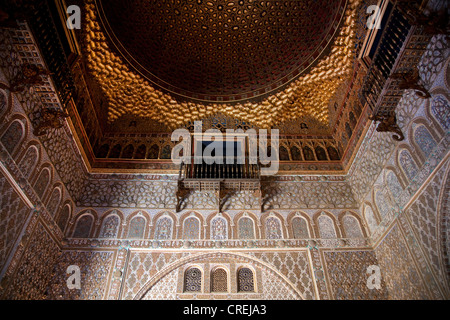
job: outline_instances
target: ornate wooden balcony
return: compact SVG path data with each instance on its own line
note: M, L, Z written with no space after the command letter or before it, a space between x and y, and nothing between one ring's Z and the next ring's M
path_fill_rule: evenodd
M178 182L177 201L178 199L177 211L180 211L181 202L192 192L198 191L211 192L215 193L219 211L222 210L223 203L225 198L235 192L246 191L254 192L255 196L261 198L261 179L260 166L257 164L249 164L247 160L245 164L240 164L236 162L232 164L208 164L204 162L200 164L188 163L190 164L181 164Z
M380 30L369 33L368 41L360 57L367 68L367 72L360 95L360 99L363 105L368 104L372 114L371 120L379 122L377 131L395 133L393 139L400 141L404 139L404 135L397 124L395 110L402 97L405 90L414 90L419 97L426 99L430 97L429 93L421 83L417 68L421 58L433 34L429 32L430 28L423 25L424 18L430 20L435 14L431 13L428 17L424 15L423 10L427 1L395 1L397 2L383 1L384 9L385 9ZM431 30L440 30L438 27Z
M10 18L8 21L0 21L0 27L18 28L17 21L21 22L25 21L33 33L35 39L46 64L44 67L51 78L61 104L65 107L70 100L75 90L74 81L71 69L71 65L78 59L78 53L73 43L68 34L72 31L65 29L64 11L57 5L62 5L62 1L19 1L7 0L2 8ZM24 78L21 84L39 84Z

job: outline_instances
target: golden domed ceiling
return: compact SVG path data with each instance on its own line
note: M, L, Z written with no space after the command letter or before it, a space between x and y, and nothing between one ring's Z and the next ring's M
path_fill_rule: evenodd
M249 99L270 93L289 82L295 77L307 71L326 50L334 37L343 15L346 1L342 0L279 1L209 0L160 0L156 1L140 0L98 0L97 4L101 19L109 37L122 56L143 76L155 85L171 93L208 102L231 102Z
M87 28L82 29L82 45L88 69L107 101L107 121L111 124L122 118L134 117L164 124L172 129L219 113L264 128L269 128L284 122L308 118L325 127L329 125L329 104L336 91L350 76L353 69L355 33L355 16L359 0L303 0L293 1L215 0L129 0L85 0L84 5Z

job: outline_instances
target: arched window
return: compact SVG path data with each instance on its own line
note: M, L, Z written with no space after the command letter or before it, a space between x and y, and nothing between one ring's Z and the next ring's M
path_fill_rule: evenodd
M354 116L353 112L350 112L349 115L349 120L352 128L354 128L356 126L357 122L355 115Z
M108 158L118 158L120 157L121 149L122 151L122 146L120 144L116 144L112 149L109 154Z
M149 151L148 158L149 159L158 159L159 155L159 147L155 144L153 145L152 145Z
M356 218L350 215L346 215L343 219L343 226L346 233L347 238L363 238L363 236L359 222Z
M146 219L140 216L135 216L130 222L127 238L134 239L142 239L144 236L145 227L146 223Z
M437 144L436 142L428 130L425 126L421 125L414 130L414 139L418 146L425 156L427 158L429 157L436 146Z
M61 192L59 188L56 188L52 193L47 205L47 210L53 217L55 216L59 205L61 200Z
M274 217L268 217L265 222L266 232L266 238L269 239L281 239L282 237L281 224L278 218Z
M288 161L290 160L288 151L285 147L281 146L283 147L280 147L280 160L283 161Z
M93 224L93 217L89 215L85 215L81 217L77 220L77 221L73 235L73 238L87 238L90 236L90 232Z
M244 267L239 269L237 274L238 286L238 292L255 292L254 277L253 271L251 269L247 268Z
M189 217L184 221L183 234L183 239L197 240L200 239L200 222L197 218L193 217Z
M380 190L376 192L375 197L375 202L382 219L385 219L389 214L391 210L391 206L392 207L388 201L388 200L384 193Z
M147 150L145 145L141 145L137 148L134 158L137 159L145 159L146 154L146 150Z
M227 222L225 218L221 217L217 217L212 220L211 225L211 239L216 240L223 240L228 239L228 237Z
M38 162L38 157L39 153L37 147L35 146L30 146L27 151L25 155L21 160L18 166L22 172L25 178L29 179L31 175Z
M326 239L333 239L337 237L336 232L333 221L331 218L325 215L323 215L318 218L318 221L319 231L321 238Z
M170 159L171 157L171 146L167 145L162 149L161 155L161 159Z
M121 156L123 158L127 159L131 159L133 156L134 150L134 146L130 144L131 145L126 146Z
M22 126L21 122L16 120L12 123L11 124L1 138L1 141L4 146L11 155L12 155L15 150L19 146L24 134L23 126Z
M163 216L157 220L155 231L155 236L153 237L157 240L168 240L172 239L172 225L173 227L172 219L166 216Z
M228 275L226 271L222 268L218 268L214 270L213 270L211 274L211 292L228 292Z
M111 214L111 215L105 218L102 225L101 231L99 237L102 238L117 238L118 233L119 229L120 220L118 216Z
M407 150L402 150L400 153L399 158L399 162L402 169L410 181L417 175L418 171L417 165L410 154Z
M305 160L306 161L314 161L315 159L313 151L308 147L306 146L304 147L303 148L303 152Z
M315 148L317 159L320 161L324 161L328 160L327 157L325 150L321 147L317 147Z
M396 175L393 171L389 171L387 175L386 176L386 183L390 191L392 196L395 198L397 198L402 194L403 190L403 189Z
M347 134L349 141L351 138L353 133L352 128L351 128L349 123L346 123L345 126L345 130Z
M57 224L61 231L64 233L68 222L70 218L70 207L67 205L63 207L58 218Z
M294 217L291 223L294 239L306 239L310 238L310 236L308 227L307 223L305 219L300 217Z
M369 206L368 205L365 209L364 215L371 234L373 234L376 229L378 225L374 214L372 208Z
M450 107L449 103L445 97L441 95L438 95L433 98L431 105L431 112L433 115L438 121L441 126L444 130L449 130L450 128Z
M300 161L301 159L301 153L299 149L295 146L294 145L291 149L291 154L293 162L294 161Z
M40 174L33 187L39 197L40 197L41 199L44 194L49 183L50 177L50 173L48 169L43 169Z
M336 160L340 160L340 157L338 151L336 150L337 149L331 146L328 146L327 148L330 159L330 160L334 161Z
M185 271L184 280L184 292L201 292L202 284L202 273L200 269L193 267Z
M252 219L248 217L243 217L239 220L238 225L238 229L239 239L255 239L254 224Z

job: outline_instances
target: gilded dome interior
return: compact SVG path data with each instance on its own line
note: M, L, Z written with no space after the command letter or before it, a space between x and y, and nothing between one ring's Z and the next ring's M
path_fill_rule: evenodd
M331 135L330 100L335 96L338 89L351 75L354 61L355 19L358 1L236 1L232 0L202 1L111 1L89 0L83 3L88 28L82 30L80 39L90 75L105 99L97 111L104 120L104 126L116 132L132 119L145 120L144 132L152 127L168 131L219 114L262 128L271 128L296 120L309 123L311 128L321 128L313 134Z
M343 15L346 1L339 0L329 1L245 1L241 0L213 1L194 0L190 1L129 1L110 0L97 2L97 9L100 15L102 24L114 46L132 67L153 84L177 96L188 97L207 102L227 101L232 102L266 95L285 85L297 76L306 72L327 49L334 38Z

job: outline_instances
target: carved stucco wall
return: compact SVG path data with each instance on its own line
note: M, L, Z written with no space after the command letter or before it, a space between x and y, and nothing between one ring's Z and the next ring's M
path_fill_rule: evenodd
M350 179L356 198L361 204L360 209L369 227L375 250L387 286L390 299L448 299L450 293L449 286L447 202L448 202L449 138L448 116L449 104L449 52L448 39L442 36L435 36L429 45L419 66L422 81L431 94L431 98L426 100L420 99L412 92L406 91L397 109L399 124L406 137L404 141L397 143L390 139L389 134L376 132L371 128L360 150L361 155L355 163L350 174Z

